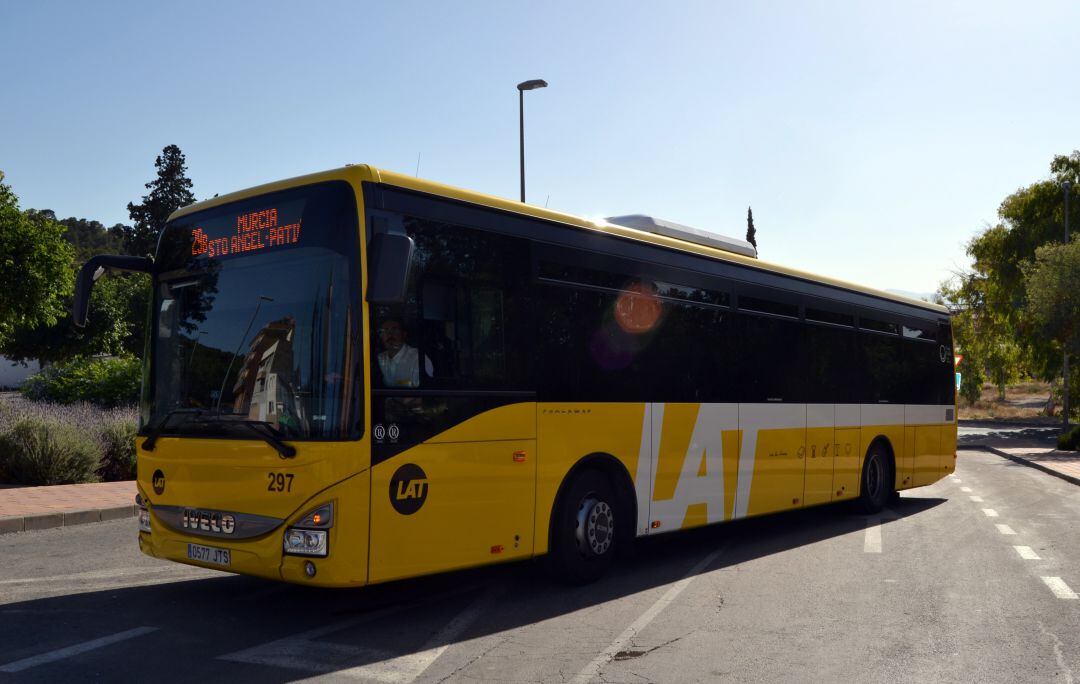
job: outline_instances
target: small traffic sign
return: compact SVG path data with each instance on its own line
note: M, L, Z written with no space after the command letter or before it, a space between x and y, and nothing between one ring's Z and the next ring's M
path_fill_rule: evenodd
M958 355L954 355L954 366L958 366L964 358L964 355L956 354Z

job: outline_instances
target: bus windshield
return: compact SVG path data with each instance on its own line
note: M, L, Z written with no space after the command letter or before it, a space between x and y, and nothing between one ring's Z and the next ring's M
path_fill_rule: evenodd
M284 439L356 439L360 432L361 378L358 225L354 193L346 183L338 182L300 187L221 206L179 218L167 226L160 240L156 264L149 374L145 380L140 420L143 432L183 435L253 437L253 424Z

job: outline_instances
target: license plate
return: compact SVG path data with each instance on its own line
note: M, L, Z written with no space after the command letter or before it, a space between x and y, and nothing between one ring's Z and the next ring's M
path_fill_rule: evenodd
M230 550L225 549L194 544L187 544L187 555L189 559L205 563L223 566L229 566L231 562L231 557Z

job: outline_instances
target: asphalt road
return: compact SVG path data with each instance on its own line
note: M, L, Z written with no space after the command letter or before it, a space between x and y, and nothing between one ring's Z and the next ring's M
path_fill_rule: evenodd
M136 550L133 520L0 536L0 681L295 681L319 676L334 681L802 681L897 681L1070 682L1080 677L1080 487L986 453L962 451L956 477L909 493L881 516L855 515L843 506L808 510L652 540L598 584L571 589L553 584L530 563L353 590L314 590L199 570L142 557Z

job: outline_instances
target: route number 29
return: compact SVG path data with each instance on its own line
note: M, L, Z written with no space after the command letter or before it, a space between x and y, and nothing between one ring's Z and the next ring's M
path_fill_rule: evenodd
M283 473L267 472L268 484L267 491L276 492L291 492L291 488L294 476L292 473Z

